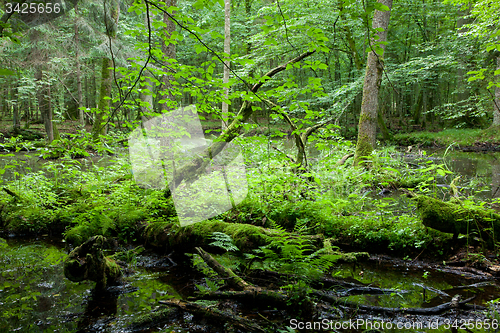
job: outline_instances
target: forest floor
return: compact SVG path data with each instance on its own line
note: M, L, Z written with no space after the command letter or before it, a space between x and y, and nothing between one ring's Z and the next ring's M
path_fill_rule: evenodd
M202 222L180 227L173 196L167 191L137 185L129 159L107 148L98 154L113 154L98 161L63 159L44 164L36 171L30 161L13 158L0 165L0 173L4 178L0 192L0 227L4 238L33 237L55 239L62 237L70 250L96 235L103 235L109 240L103 251L122 267L125 282L120 289L113 291L117 303L120 293L156 293L143 286L127 289L128 283L137 283L133 265L148 263L155 254L161 254L151 269L173 271L177 265L193 274L176 273L184 285L175 292L166 291L154 297L157 307L143 307L134 321L120 324L137 331L156 330L168 323L190 332L226 331L231 332L293 332L292 318L310 322L324 319L339 322L360 318L395 322L403 317L408 321L449 321L460 318L483 321L498 314L482 312L492 299L500 297L500 288L495 284L500 268L495 234L467 228L459 234L439 226L463 218L437 209L429 220L443 221L429 227L428 212L411 197L424 195L449 200L437 206L459 204L467 216L484 229L483 209L493 221L499 219L489 208L495 208L495 201L476 200L477 182L458 178L442 164L432 159L406 161L403 155L392 148L384 148L374 154L369 168L354 168L343 160L352 153L353 145L349 142L318 138L321 148L310 159L311 166L307 173L293 173L282 142L265 142L255 137L244 137L240 142L245 154L248 189L247 197L234 208ZM6 313L22 316L26 308L26 299L37 298L40 281L29 291L13 283L20 273L14 269L0 279L0 285L9 290L7 297L25 296ZM77 315L82 332L91 330L103 332L103 317L92 310L102 299L93 293L84 316ZM191 208L205 210L221 198L208 191L201 196L202 204L198 207L194 199ZM78 141L76 136L57 149L63 152L74 148ZM390 277L382 283L381 277L395 271L402 274L400 278ZM104 324L115 325L110 313ZM452 131L446 138L463 137ZM12 325L11 321L0 320L0 325ZM191 292L179 296L188 285ZM88 142L82 137L82 147L86 149ZM426 293L432 296L432 302L426 301ZM58 256L67 258L63 248ZM143 246L156 252L143 252ZM492 282L492 286L480 284L485 281ZM0 259L13 262L11 257Z
M439 147L446 147L453 145L457 148L466 151L500 151L500 127L491 127L486 129L449 129L436 132L416 132L400 134L396 134L394 137L394 143L401 146Z

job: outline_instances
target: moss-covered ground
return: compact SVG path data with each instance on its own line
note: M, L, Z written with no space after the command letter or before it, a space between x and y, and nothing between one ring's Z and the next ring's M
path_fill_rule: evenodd
M153 246L187 247L205 243L216 232L227 234L233 239L237 247L246 251L272 243L273 230L285 231L292 235L313 236L328 240L333 244L360 251L392 252L401 255L410 255L427 249L429 253L442 253L452 236L425 227L415 210L416 204L405 196L385 197L379 193L405 188L421 193L432 191L435 178L444 173L442 164L420 169L412 167L399 158L394 149L380 150L372 155L369 169L354 167L348 162L341 166L337 163L344 155L353 151L353 146L339 138L325 140L318 136L315 140L316 150L306 173L293 174L293 165L279 151L268 150L267 139L247 137L240 142L245 152L249 192L245 200L236 207L208 221L181 228L178 221L173 200L165 190L140 188L135 182L127 156L112 156L105 167L94 164L85 170L74 160L61 160L45 163L41 170L23 174L14 172L14 179L3 183L4 190L0 191L0 223L2 230L22 234L63 234L69 244L78 245L94 235L113 237L122 242L140 241ZM15 165L5 165L2 170L17 170Z
M462 147L470 147L490 145L500 145L500 132L498 127L491 127L484 129L447 129L437 132L417 132L396 134L393 139L394 143L401 146L420 145L425 147L434 146L443 146L445 147L453 144Z

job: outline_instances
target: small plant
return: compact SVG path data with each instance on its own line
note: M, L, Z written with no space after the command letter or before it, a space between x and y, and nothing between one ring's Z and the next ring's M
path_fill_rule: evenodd
M210 238L214 241L208 245L218 247L226 251L239 251L238 247L235 246L231 237L228 235L224 233L220 232L214 232Z
M195 285L199 290L202 294L208 293L211 292L215 292L225 283L222 281L213 281L205 277L205 279L206 287L205 285L195 284Z

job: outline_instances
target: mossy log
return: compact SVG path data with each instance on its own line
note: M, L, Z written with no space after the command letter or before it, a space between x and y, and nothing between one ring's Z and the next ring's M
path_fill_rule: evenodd
M284 237L289 238L298 237L292 234L248 224L231 223L215 220L217 221L205 221L182 227L172 223L158 222L144 226L141 232L146 243L156 247L161 248L167 251L187 251L191 250L195 247L201 247L209 245L212 242L211 237L214 232L220 232L229 235L233 240L235 245L243 252L269 244L275 239ZM311 236L311 240L315 245L320 246L324 240L320 237Z
M495 234L500 232L500 215L490 210L485 209L464 207L458 200L454 202L446 202L425 196L419 196L415 199L417 202L417 207L421 215L422 221L425 226L447 233L452 233L455 237L459 234L468 234L473 231L477 231L483 240L494 240L500 238Z
M122 274L121 270L114 260L104 256L102 248L106 241L106 239L102 236L95 236L90 238L83 244L74 249L65 260L64 265L64 273L67 278L74 282L78 282L88 280L96 282L96 289L104 289L106 286L114 284L120 278Z
M227 283L232 287L238 290L252 290L255 288L249 284L236 274L230 269L223 266L214 259L211 255L206 252L201 248L197 247L196 250L208 266L212 268L220 277L224 278Z

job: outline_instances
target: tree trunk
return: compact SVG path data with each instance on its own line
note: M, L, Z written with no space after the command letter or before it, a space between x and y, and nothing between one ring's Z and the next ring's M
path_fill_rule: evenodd
M98 140L100 135L105 135L107 131L108 114L109 110L112 84L112 73L114 64L110 57L103 57L102 62L102 72L100 93L98 107L95 117L95 119L92 130L92 135L94 140ZM119 1L112 1L112 2L108 12L105 7L104 19L106 34L108 38L109 46L111 53L112 43L116 37L120 12Z
M253 111L252 102L244 101L238 113L227 129L226 128L216 142L215 141L206 149L202 152L198 153L196 157L186 164L177 170L170 185L176 188L183 180L188 181L197 177L203 172L210 161L222 151L227 143L228 143L238 136L243 124L251 115ZM274 68L262 76L260 80L252 87L250 93L256 93L261 86L268 80L278 73L285 70L287 65L297 63L315 52L316 51L311 51L302 54L284 64Z
M13 104L13 131L16 135L19 133L20 129L20 123L19 106L21 102L20 101L18 95L18 88L17 86L18 82L16 82L15 85L13 93L15 97L16 95L16 100Z
M137 120L147 121L149 119L153 117L151 115L154 111L154 100L153 95L154 89L154 85L151 80L151 74L146 70L142 73L145 80L145 86L141 89L140 96L141 104L136 117ZM133 121L134 115L130 111L127 118L126 116L127 121ZM149 23L148 20L148 15L145 18L145 24L147 27ZM145 63L144 61L143 67Z
M225 30L224 49L224 53L227 58L224 62L223 77L223 83L227 85L229 81L230 65L230 18L231 0L224 0L225 12ZM229 104L223 101L222 104L222 130L226 129L229 122ZM229 94L229 87L224 87L224 98L228 100Z
M169 40L176 28L175 22L170 19L168 15L164 13L163 21L166 25L165 34L165 39L162 43L162 51L164 55L164 59L168 60L176 58L176 45ZM159 105L160 110L171 110L175 101L175 97L172 92L173 88L172 82L174 81L174 77L170 74L163 76L162 80L163 86L163 93L160 93L167 102ZM172 6L177 6L177 0L166 0L165 5L166 9ZM169 68L164 70L168 72L172 72ZM171 104L168 101L172 102Z
M78 19L78 5L79 4L75 3L75 22L74 26L75 44L75 50L76 70L77 92L77 107L79 114L79 119L81 126L85 126L84 113L83 109L80 109L83 107L82 103L83 99L82 94L82 83L80 66L79 55L79 38L78 40L79 34L77 21Z
M383 50L385 50L385 46L383 43L387 38L387 30L390 16L390 10L392 6L392 0L378 0L378 2L388 7L389 11L380 11L376 10L373 19L373 29L383 29L383 31L379 31L375 34L380 38L376 42L382 42L379 45L382 50L378 55L373 48L368 55L363 91L363 97L358 129L358 137L354 161L354 165L358 165L361 161L363 157L370 155L374 148L376 143L377 114L378 110L378 95L383 73ZM372 44L376 41L372 38L371 42Z
M466 110L466 104L470 96L469 91L467 88L466 79L465 75L467 63L465 51L463 53L459 55L459 65L457 71L457 88L458 92L456 96L457 96L457 103ZM463 26L471 22L467 17L470 13L470 7L465 10L458 10L457 26L459 38L468 31L468 28ZM461 40L465 40L463 36Z
M493 126L497 126L500 125L500 86L496 86L495 90L494 109ZM499 70L500 72L500 56L498 56L497 59L497 70ZM498 84L500 85L500 78Z
M496 160L492 160L492 176L491 187L492 199L499 198L500 198L500 161Z
M96 112L93 126L92 131L92 135L94 140L98 140L99 136L106 134L106 128L107 114L110 106L110 102L109 98L111 93L112 77L111 59L105 56L102 60L102 72L100 93L97 111Z
M37 94L38 103L40 112L41 119L44 125L46 133L46 140L50 143L54 140L54 136L52 118L52 112L50 102L50 92L48 87L43 81L43 72L41 68L38 68L35 75L35 79L37 80L39 86Z

